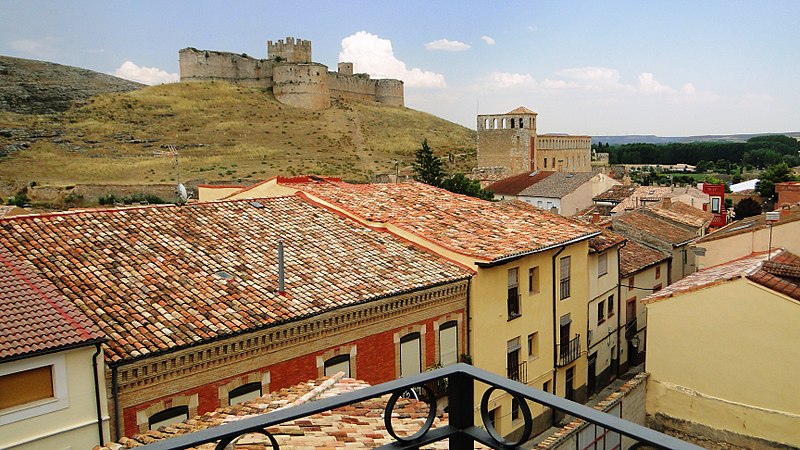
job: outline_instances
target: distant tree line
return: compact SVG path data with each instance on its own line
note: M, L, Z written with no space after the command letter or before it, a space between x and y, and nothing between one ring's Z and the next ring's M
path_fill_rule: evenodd
M784 162L790 167L800 165L800 141L784 135L755 136L745 142L702 142L659 144L625 144L612 146L606 143L593 144L592 148L598 152L609 153L610 164L640 164L669 165L683 163L698 166L698 172L712 170L728 173L733 170L732 166L743 166L760 170Z

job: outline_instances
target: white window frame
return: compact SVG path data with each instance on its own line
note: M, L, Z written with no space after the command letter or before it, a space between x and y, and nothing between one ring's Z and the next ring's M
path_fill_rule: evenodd
M53 397L11 407L0 411L0 425L4 425L68 408L69 404L66 359L64 353L58 353L29 358L0 365L0 376L9 375L15 373L52 365Z

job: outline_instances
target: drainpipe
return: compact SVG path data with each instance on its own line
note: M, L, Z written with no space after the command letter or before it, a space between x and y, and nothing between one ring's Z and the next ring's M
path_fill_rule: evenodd
M558 296L557 298L556 265L556 259L565 249L567 245L563 245L552 257L552 295L553 337L553 382L552 384L553 390L552 394L557 395L557 379L558 357L558 348L556 343L559 342L557 338L558 323L557 308ZM556 410L553 410L552 417L552 425L557 426L556 414Z
M628 241L626 239L617 250L618 256L618 281L617 285L618 293L617 297L618 301L617 316L617 332L616 359L617 363L616 374L618 378L621 376L620 369L620 357L622 341L620 338L621 321L623 301L622 295L621 276L621 257L620 252L622 248L626 246Z
M95 344L96 346L96 352L92 355L93 365L94 384L95 390L95 396L98 428L99 444L101 447L104 443L103 427L103 423L99 385L98 366L97 357L100 356L102 343L99 342Z
M471 289L471 276L467 281L467 288L466 311L466 324L465 326L467 335L466 344L466 349L465 353L471 357L471 344L470 344L472 336L470 327L471 319L470 313ZM471 362L474 364L474 361Z
M282 296L285 292L284 279L284 258L283 239L278 238L278 294Z
M115 433L114 440L119 440L121 437L120 423L119 400L118 393L119 395L118 377L117 366L112 366L112 396L114 404L114 413Z

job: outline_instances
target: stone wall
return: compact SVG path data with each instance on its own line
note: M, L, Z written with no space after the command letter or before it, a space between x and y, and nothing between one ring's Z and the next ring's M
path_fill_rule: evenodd
M282 103L296 107L314 110L321 110L330 107L330 93L327 66L320 64L312 63L310 64L279 64L274 67L273 80L274 80L273 91L276 99Z
M266 59L258 59L242 54L185 48L179 51L179 58L181 81L201 81L218 80L227 81L241 86L266 88L273 87L273 72L274 62Z
M313 110L325 109L330 106L330 100L375 102L391 106L404 106L404 89L402 80L390 79L372 79L366 74L353 74L353 65L350 61L338 63L338 72L328 72L328 66L311 62L311 42L287 37L285 41L268 42L268 59L256 59L243 54L186 48L179 51L181 81L201 81L220 80L247 87L264 88L273 88L277 100L288 105Z
M543 135L537 136L536 148L535 165L543 170L550 170L574 172L591 172L591 137L587 136Z

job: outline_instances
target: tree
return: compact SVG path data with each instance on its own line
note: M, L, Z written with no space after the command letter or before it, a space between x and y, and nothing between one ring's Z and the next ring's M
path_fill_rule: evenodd
M747 217L754 216L761 214L762 206L757 200L747 197L741 200L734 206L734 210L735 218L739 220Z
M467 178L463 173L457 173L443 180L441 187L451 192L462 194L486 200L494 200L494 194L481 188L479 181Z
M792 171L786 163L782 163L769 166L759 177L759 181L756 185L755 190L760 196L770 200L775 194L775 184L777 183L789 181L796 181L796 177L793 175Z
M421 148L416 151L415 156L415 162L412 164L414 169L414 179L421 182L437 187L441 187L443 181L446 175L442 167L442 164L438 157L435 156L431 148L428 146L427 139L423 140Z

